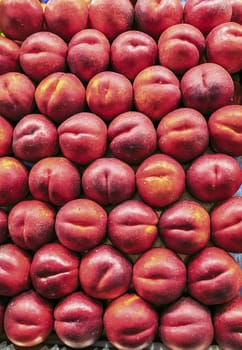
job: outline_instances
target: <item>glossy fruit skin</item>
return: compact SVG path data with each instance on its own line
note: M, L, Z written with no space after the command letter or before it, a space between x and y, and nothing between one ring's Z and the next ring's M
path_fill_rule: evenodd
M101 335L103 328L103 323L102 319L103 311L103 307L100 302L88 296L80 291L72 293L58 302L54 309L54 328L56 333L65 345L75 348L85 348L94 344Z
M31 169L29 175L29 185L30 191L33 197L38 200L44 201L57 206L61 206L71 200L75 199L79 197L81 187L81 183L80 174L76 166L70 161L62 156L58 157L50 157L44 158L35 163ZM63 180L66 186L63 189Z
M0 8L1 17L0 20L0 29L4 32L6 36L14 40L21 41L25 40L28 36L34 33L42 30L43 22L43 12L41 4L38 0L28 0L24 2L20 1L5 0L1 1Z
M0 206L6 206L13 205L19 201L24 199L28 192L28 171L24 164L17 159L11 156L6 156L4 157L0 157ZM14 191L12 190L14 187Z
M181 165L173 158L169 156L162 154L154 154L143 161L139 166L136 172L136 184L139 195L143 199L145 203L155 208L162 208L171 204L180 198L185 188L185 173Z
M64 40L68 42L76 33L82 30L87 27L88 19L88 4L84 1L72 0L68 1L56 0L48 1L44 11L44 17L46 28L47 30L56 34L60 36Z
M201 350L206 349L212 344L214 333L211 311L204 305L189 296L184 296L166 307L164 311L162 311L160 317L159 335L163 344L169 348Z
M15 345L23 347L29 347L41 344L47 339L53 328L53 308L50 303L32 289L29 290L18 295L11 299L6 307L4 319L4 329L8 338Z
M19 45L12 40L8 38L4 37L0 37L0 74L3 74L12 71L19 71L19 55L20 49Z
M161 152L170 156L182 163L188 162L202 154L207 149L209 142L209 133L206 118L199 112L192 108L181 107L170 112L163 117L159 123L157 128L158 146Z
M113 155L127 163L132 165L139 164L145 159L156 151L157 143L157 139L156 130L151 120L147 116L142 113L133 111L128 111L130 112L123 113L114 118L108 127L108 131L109 147Z
M30 250L35 251L45 244L46 244L55 239L55 231L54 231L56 211L54 207L44 202L31 199L33 200L24 200L18 203L12 207L9 213L8 218L8 224L9 234L13 242L19 247L26 250Z
M164 210L159 219L159 232L162 239L166 246L167 247L180 254L193 254L206 247L210 239L210 217L208 212L200 204L195 201L187 200L183 200L171 205L168 209Z
M32 163L47 157L56 155L59 149L58 140L57 129L53 122L48 118L44 115L35 113L24 116L17 124L14 128L13 132L12 147L13 152L16 157L22 160L27 161Z
M239 163L233 157L220 153L214 154L204 154L194 160L187 170L187 175L186 177L188 190L190 191L195 198L205 202L211 202L224 200L234 195L241 185L241 172Z
M242 249L241 234L240 235L241 229L241 214L242 196L235 196L237 197L232 197L214 206L214 207L210 214L211 220L211 238L215 245L225 250L230 252L241 253Z
M188 292L190 295L205 305L210 305L223 304L232 300L238 295L241 285L241 270L240 266L229 253L218 247L210 246L212 247L206 247L196 254L192 256L187 266Z
M242 25L238 23L231 22L221 23L218 27L217 25L213 30L212 29L206 39L206 54L208 62L212 62L220 65L226 69L231 75L240 71L242 67L241 51L242 33Z
M226 69L215 63L207 63L207 62L191 68L182 76L181 83L182 100L185 107L194 108L204 115L208 116L217 109L231 103L234 93L234 85L232 77Z
M116 158L107 157L107 158L102 157L92 162L84 171L82 177L82 187L85 194L87 198L97 202L98 204L106 206L109 205L113 205L121 203L122 201L130 199L133 195L135 191L135 175L134 171L131 166L120 160Z
M86 98L87 104L91 112L101 117L104 121L108 122L115 118L119 114L129 111L132 105L133 101L133 88L131 83L128 78L121 74L116 72L110 71L103 71L93 76L89 81L86 88ZM120 103L116 104L117 99Z
M81 112L83 113L78 113L71 116L61 123L58 128L59 143L61 151L65 157L74 162L81 165L86 165L97 159L101 157L105 154L107 147L107 127L104 121L100 117L95 114L87 112Z
M184 7L184 22L191 24L196 27L205 35L206 35L215 27L222 23L231 21L232 11L232 6L229 0L218 0L211 2L207 1L186 0ZM209 21L205 20L209 17Z
M138 200L131 200L125 201L115 207L109 212L108 221L108 237L111 241L113 245L126 254L140 254L152 247L158 235L158 215L152 208Z
M72 38L68 45L67 60L68 65L71 72L77 76L80 80L84 82L88 82L91 78L102 71L106 71L108 69L110 60L110 43L107 37L103 33L98 30L92 28L88 28L81 31L75 34Z
M157 306L169 304L179 298L184 291L186 283L186 266L176 253L169 249L161 247L156 247L150 249L141 255L135 263L133 267L133 284L135 289L139 296L140 296L147 301Z
M129 0L125 0L121 2L117 0L96 0L95 2L91 1L89 5L89 22L91 28L96 29L100 31L111 41L119 34L126 31L131 28L133 24L134 12L134 8Z
M127 293L112 301L105 310L103 319L108 339L118 350L131 349L140 350L150 345L154 339L158 328L158 317L157 313L150 304L145 301L136 294L134 293ZM133 331L131 336L129 333L130 327Z
M19 58L21 67L25 74L30 77L33 81L39 82L46 77L51 74L55 72L63 72L65 69L65 62L67 51L67 45L64 40L57 35L53 33L46 31L41 32L37 32L27 37L24 41L21 46L20 53L20 58ZM42 51L41 58L39 54L36 54L36 49L40 54Z
M36 251L33 257L30 270L31 280L35 290L43 297L49 299L57 299L65 296L76 290L78 286L78 276L79 260L78 256L59 243L52 242L43 246Z
M185 23L180 23L169 27L163 32L159 38L158 43L158 49L159 61L161 65L166 67L170 69L179 76L194 66L198 65L203 54L205 49L205 39L202 33L195 27L189 24Z
M55 72L42 79L38 85L35 92L35 98L37 106L41 113L47 116L54 122L58 124L62 122L72 115L83 111L85 104L85 88L81 81L72 73Z
M226 106L220 108L210 115L208 122L209 133L211 145L215 152L219 152L227 154L236 157L242 154L241 136L242 130L242 120L241 116L242 110L242 106L238 104L235 104Z
M137 0L135 7L135 17L139 30L149 34L156 39L158 39L162 32L166 29L171 26L182 22L183 14L183 7L181 1L177 0L157 2L152 2L145 0Z
M94 298L103 300L106 299L113 299L125 293L128 289L131 282L132 274L132 266L128 259L116 249L110 245L106 244L102 244L88 251L80 261L79 275L80 283L85 293Z
M153 65L156 63L157 55L157 45L154 39L147 34L139 31L134 30L130 30L122 33L115 38L111 45L111 60L112 68L117 72L125 76L132 81L133 81L137 74L145 68Z
M11 154L12 152L12 144L14 127L12 125L6 118L0 116L0 132L2 136L0 140L0 156L7 156Z
M215 339L218 344L221 348L228 349L239 350L241 346L241 334L238 330L241 325L241 318L237 316L239 316L241 310L242 304L242 300L241 296L238 296L232 300L232 301L216 307L214 312L213 319L214 328L215 334Z
M24 250L18 247L12 243L5 243L0 246L0 264L1 268L0 281L0 296L12 297L26 290L30 287L30 278L31 258L30 254Z
M179 107L181 100L181 95L180 84L179 80L173 72L169 69L165 67L158 65L154 65L149 67L145 68L139 73L138 73L133 82L134 98L134 104L137 111L143 113L149 117L152 121L156 122L161 120L166 114Z
M107 219L107 213L99 204L91 200L84 198L71 200L61 207L56 216L55 227L56 234L59 240L64 246L73 251L79 252L84 252L93 248L104 241L106 235Z
M35 92L35 86L31 79L26 75L22 73L18 72L7 72L7 73L0 75L0 90L1 88L0 97L0 115L2 116L12 123L18 121L26 115L32 112L35 106L34 96Z

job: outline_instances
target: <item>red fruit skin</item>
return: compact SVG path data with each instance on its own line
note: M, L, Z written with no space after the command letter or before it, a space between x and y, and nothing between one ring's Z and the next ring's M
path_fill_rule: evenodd
M25 200L18 203L12 207L9 213L8 219L8 223L9 233L12 240L18 247L28 250L32 250L35 251L45 244L55 239L55 234L54 229L55 221L55 217L56 213L54 208L47 203L36 200Z
M239 105L234 105L226 106L222 107L214 112L210 117L208 121L208 125L210 137L211 144L215 151L228 154L234 157L240 156L242 153L242 144L241 140L242 130L242 106L238 104Z
M133 84L134 94L134 103L137 111L145 114L153 121L160 121L162 117L171 111L175 109L180 105L181 97L180 84L178 79L172 71L165 67L158 65L154 65L156 66L151 66L144 69L138 74L134 80Z
M95 29L87 28L89 29L84 29L74 35L70 41L68 46L67 61L69 67L71 72L84 82L88 82L92 77L99 73L108 69L110 60L110 44L106 36L101 32Z
M205 115L209 115L219 108L231 103L234 93L234 83L230 74L221 66L215 63L207 63L207 62L191 68L184 74L181 80L181 84L182 100L185 107L193 108Z
M222 202L217 204L213 209L210 214L211 218L211 237L215 245L216 245L227 251L237 253L242 253L242 240L241 236L242 222L242 197L238 196L232 197Z
M181 1L177 0L168 0L160 2L151 2L144 0L137 0L135 7L135 18L138 28L143 32L147 33L156 39L158 39L162 32L166 29L171 26L182 22L183 16L183 7Z
M85 88L81 81L72 73L55 72L49 75L40 82L36 89L35 94L35 98L37 106L41 113L47 116L52 120L57 123L61 123L62 122L72 115L80 112L84 109L85 101Z
M19 120L27 114L31 113L34 108L34 101L35 87L32 81L25 75L21 73L17 72L9 72L4 74L0 75L0 114L8 120L15 122Z
M206 35L215 27L222 23L231 21L232 11L232 6L229 0L218 0L211 2L207 0L203 1L199 0L200 1L194 0L187 0L184 6L184 22L192 25L196 27L205 35ZM207 20L209 17L209 21Z
M44 342L52 331L53 323L52 306L45 300L37 294L34 290L31 289L18 295L11 299L6 307L4 319L4 330L9 340L15 345L23 347L29 347L38 345Z
M181 162L188 162L200 155L206 150L209 142L209 134L206 120L202 114L195 110L190 108L183 108L181 107L169 113L162 118L158 125L157 130L158 144L160 151L172 157Z
M73 0L66 1L58 0L51 0L47 2L44 12L45 25L47 30L60 36L63 40L68 41L78 32L82 30L87 27L88 17L88 6L85 1Z
M235 22L241 24L242 24L242 5L240 0L230 0L230 2L232 6L232 13L231 22Z
M65 345L74 348L85 348L94 344L98 340L102 333L103 325L102 319L103 309L102 304L86 295L82 292L78 291L67 296L56 305L54 311L54 328L57 335Z
M74 199L78 198L80 194L81 182L80 175L78 169L67 159L63 157L48 157L38 161L38 162L34 164L30 171L29 176L29 188L32 195L35 199L42 201L48 202L57 206L62 206L67 202Z
M14 128L13 133L12 147L14 155L18 158L27 161L32 162L36 162L42 159L47 157L54 156L58 151L58 136L56 127L52 121L45 116L41 114L28 114L19 121Z
M126 76L128 79L133 80L139 72L145 68L153 65L156 63L157 55L157 45L154 39L147 34L143 32L135 30L129 30L118 35L114 40L111 45L111 61L113 69L117 72Z
M224 250L218 247L206 247L196 254L192 256L187 266L188 282L188 293L194 298L206 305L210 305L223 304L233 299L238 295L241 285L241 268L231 255Z
M240 329L242 325L241 323L241 319L240 315L242 310L242 297L238 296L231 301L223 305L217 306L213 314L213 320L215 336L215 339L221 349L236 350L240 350L241 348L242 338Z
M74 162L78 164L85 165L89 164L96 159L101 157L105 154L107 146L107 127L103 120L95 114L87 112L83 112L74 115L68 118L60 124L58 128L58 132L59 142L60 148L65 157Z
M28 173L27 169L20 161L13 157L6 156L0 158L0 206L8 206L14 204L19 201L24 199L28 192Z
M182 297L177 301L168 306L161 314L160 318L159 335L162 342L166 347L181 350L204 350L209 348L213 341L213 337L214 333L212 319L210 311L207 307L188 296L189 297Z
M19 45L12 40L8 38L0 36L0 74L9 73L7 72L15 71L19 71L19 57L20 49Z
M119 34L128 30L132 27L133 23L134 13L134 8L129 0L124 0L121 2L118 0L98 0L96 1L91 1L88 8L89 12L89 18L90 28L96 29L100 31L111 41Z
M0 209L0 244L2 244L6 242L8 238L8 214L2 209Z
M88 199L82 199L82 198L67 202L64 206L61 207L56 216L55 228L58 239L65 247L77 252L83 252L92 248L93 248L104 240L106 234L107 220L107 214L105 210L95 202Z
M29 254L25 251L15 245L11 243L5 243L0 246L0 264L1 268L0 279L0 295L10 297L14 296L30 287L30 272L31 258Z
M193 254L204 248L208 244L210 237L210 217L208 212L197 202L189 200L185 200L175 203L164 211L162 213L159 219L159 232L162 239L166 246L177 253L184 254Z
M153 207L164 207L174 202L179 199L184 191L185 187L185 175L184 171L182 167L176 160L169 156L162 154L155 154L145 159L139 166L136 172L136 184L139 196L149 205Z
M67 45L64 40L57 35L50 32L44 31L42 32L37 32L27 37L23 42L21 46L20 53L20 63L21 67L25 73L27 75L32 79L39 82L46 77L51 74L55 72L61 72L65 70L66 59L67 49Z
M43 246L34 254L30 270L31 280L34 288L42 297L50 299L57 299L65 296L76 290L78 286L78 277L79 259L76 254L75 254L60 244L53 242L54 243L49 243Z
M141 201L135 200L128 200L118 205L110 211L108 218L108 236L114 246L118 248L121 251L128 254L140 254L152 247L158 235L158 230L157 226L158 222L158 215L154 210Z
M107 307L104 313L104 326L108 339L115 348L122 350L132 349L133 350L140 350L149 346L154 339L158 328L158 315L151 305L134 293L127 293L112 301ZM130 334L130 329L133 332Z
M242 68L242 60L241 55L242 51L241 47L242 43L242 25L238 23L232 22L228 22L219 25L212 30L209 34L206 39L206 46L207 58L208 62L212 62L220 65L226 69L231 74L239 72Z
M133 111L129 111L121 114L112 120L108 127L108 131L109 147L113 155L118 158L129 164L138 164L151 155L155 152L157 145L157 139L156 130L151 120L147 116L142 113Z
M176 75L184 74L186 71L194 66L198 65L203 54L205 49L205 39L202 33L195 27L189 24L184 23L180 23L169 27L163 32L159 38L158 43L158 49L159 61L161 65L166 67L172 70Z
M12 147L13 131L14 129L10 122L5 118L1 116L0 117L0 157L10 155L12 152Z
M104 71L97 74L88 82L86 90L86 98L87 104L91 112L95 113L99 116L105 121L111 121L115 117L120 114L129 111L132 105L133 101L133 88L131 82L123 75L119 73L111 71Z
M173 302L181 296L184 291L186 284L186 268L183 262L171 249L156 247L150 249L141 255L134 264L133 269L133 277L132 281L135 289L139 296L151 303L158 306L168 304Z
M0 22L0 27L2 31L9 38L15 40L22 41L26 39L30 35L34 33L42 30L43 20L43 12L41 4L38 0L28 0L24 1L18 0L3 0L0 4L0 11L1 15Z
M94 298L101 299L113 299L127 292L131 282L132 274L132 266L128 259L117 250L110 245L103 244L87 252L81 260L79 271L79 277L81 286L86 294Z
M88 199L95 201L101 205L112 205L121 203L122 201L130 199L133 195L135 190L135 174L133 169L129 165L122 161L118 159L114 158L99 158L91 163L84 171L82 177L82 186L84 193Z
M205 202L213 202L227 199L235 194L241 184L241 171L239 163L235 159L228 155L221 153L215 154L205 154L195 159L187 170L187 186L192 195L198 199Z

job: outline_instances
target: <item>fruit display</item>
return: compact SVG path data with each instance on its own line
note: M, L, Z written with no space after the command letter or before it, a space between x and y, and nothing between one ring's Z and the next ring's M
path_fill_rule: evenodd
M242 1L237 0L0 0L0 350L79 349L160 350L242 350L242 60Z

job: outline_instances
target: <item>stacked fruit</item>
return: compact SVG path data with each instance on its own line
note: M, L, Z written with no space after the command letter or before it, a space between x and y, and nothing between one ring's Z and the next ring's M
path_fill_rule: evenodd
M143 349L155 342L163 343L170 349L206 349L212 344L218 344L223 349L242 349L242 299L239 294L242 283L241 267L231 253L242 253L242 198L237 194L241 184L241 169L238 160L242 153L242 115L240 73L242 69L242 5L240 0L187 0L185 4L178 0L49 0L43 5L37 0L0 0L0 160L0 330L2 338L25 348L47 342L53 332L56 342L74 348L84 348L104 339L117 349Z

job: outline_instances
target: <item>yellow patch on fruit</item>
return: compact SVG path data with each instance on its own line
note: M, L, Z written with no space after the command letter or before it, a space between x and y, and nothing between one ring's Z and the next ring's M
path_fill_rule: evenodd
M99 85L99 79L95 78L94 78L91 83L92 88L94 89L98 89Z
M4 130L0 128L0 141L3 141L6 136L6 134Z
M130 296L130 298L126 300L125 299L124 305L127 306L131 304L138 299L140 298L136 295L132 295L134 296Z
M146 227L144 232L145 232L146 235L153 234L154 230L154 226L149 225L149 226Z
M6 168L11 168L15 167L16 168L20 167L20 164L19 164L15 162L14 163L12 159L4 158L6 159L2 159L1 166L4 166Z

